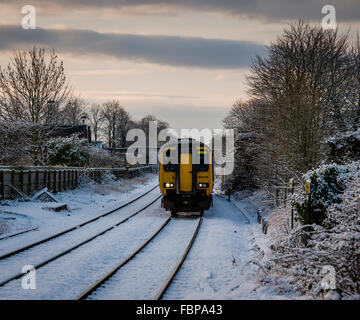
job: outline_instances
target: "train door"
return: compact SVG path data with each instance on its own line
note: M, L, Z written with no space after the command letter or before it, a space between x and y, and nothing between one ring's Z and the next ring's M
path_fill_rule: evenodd
M183 192L191 192L192 190L192 154L186 153L181 153L180 156L180 191Z

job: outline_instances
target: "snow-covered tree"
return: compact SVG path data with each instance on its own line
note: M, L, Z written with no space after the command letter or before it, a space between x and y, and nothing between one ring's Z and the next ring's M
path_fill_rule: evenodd
M33 124L21 122L16 122L0 121L0 163L5 164L14 164L29 157L31 153L31 137L30 133L33 127Z
M34 48L28 51L17 51L6 68L0 68L0 119L4 121L29 123L36 124L31 128L32 148L32 153L35 164L39 164L42 154L42 146L45 142L47 133L55 127L60 121L61 115L60 110L63 105L66 104L70 96L70 88L66 81L63 63L53 51L47 60L45 50Z

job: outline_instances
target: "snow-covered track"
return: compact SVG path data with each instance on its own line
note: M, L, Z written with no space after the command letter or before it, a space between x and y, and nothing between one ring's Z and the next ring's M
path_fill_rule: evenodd
M170 216L147 240L143 243L131 254L106 274L94 284L75 299L77 300L81 300L85 299L99 287L104 283L123 266L132 259L151 241L157 236L166 225L170 222L171 218Z
M12 238L32 231L38 230L38 228L32 228L30 229L24 230L20 232L10 234L0 237L0 241L3 240L10 238Z
M200 228L202 220L202 216L200 216L198 222L197 226L190 241L189 242L184 253L181 258L164 284L158 293L155 297L155 300L160 300L164 294L174 278L177 273L181 267L181 266L185 260L194 242Z
M246 221L247 224L250 224L251 223L249 218L244 212L235 202L230 199L230 203L241 213ZM213 194L219 198L224 199L222 200L228 201L227 198L219 194Z
M131 204L140 199L154 190L159 186L157 185L149 190L137 197L125 203L118 207L106 212L99 215L91 219L55 234L40 240L31 243L25 246L4 254L0 256L0 261L25 251L36 246L44 243L59 237L82 227L102 218L112 214L125 207Z
M132 253L111 270L107 273L100 279L81 294L75 300L82 300L86 299L96 292L97 289L102 286L108 281L124 266L129 262L135 258L156 236L168 225L171 220L176 222L177 218L173 218L169 217L148 239L144 242ZM163 295L185 260L194 242L199 230L202 220L201 215L198 219L196 227L188 243L184 252L181 256L176 265L170 274L166 279L158 292L154 297L155 300L159 300Z
M143 207L132 214L121 220L115 224L98 233L83 241L63 251L43 261L33 266L36 270L59 258L69 253L82 246L99 237L112 230L116 227L124 223L130 219L146 209L159 200L161 196L158 196L158 197ZM24 275L23 273L18 273L1 282L0 283L0 287L3 286L12 281L18 279Z

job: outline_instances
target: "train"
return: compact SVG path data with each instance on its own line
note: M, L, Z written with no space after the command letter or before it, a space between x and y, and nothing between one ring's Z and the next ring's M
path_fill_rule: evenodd
M202 215L204 211L209 209L212 204L212 193L214 181L213 153L211 148L203 143L191 138L182 138L164 144L160 150L159 177L159 183L162 195L162 199L161 203L163 208L171 212L171 216L175 216L180 212L198 212Z

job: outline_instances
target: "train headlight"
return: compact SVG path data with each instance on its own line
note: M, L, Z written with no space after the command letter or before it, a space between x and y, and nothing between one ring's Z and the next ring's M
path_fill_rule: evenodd
M199 183L198 186L200 188L208 188L209 186L209 184L207 183Z
M164 183L164 187L167 188L173 188L174 187L174 183Z

